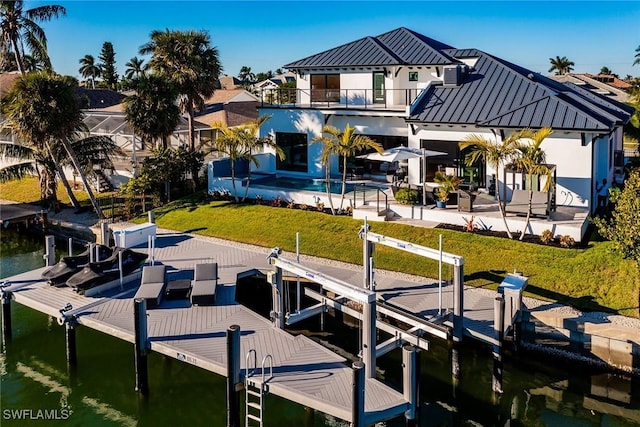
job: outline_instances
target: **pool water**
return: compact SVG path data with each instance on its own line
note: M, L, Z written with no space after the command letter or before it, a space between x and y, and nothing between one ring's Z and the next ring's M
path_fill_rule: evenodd
M326 193L327 189L326 184L326 180L322 179L310 179L287 177L266 177L264 178L254 179L252 184L257 185L298 190ZM330 185L331 189L331 193L337 194L341 194L342 190L342 181L331 181ZM347 183L345 192L348 193L354 191L357 185L353 184ZM378 188L385 191L388 187L367 184L367 188Z

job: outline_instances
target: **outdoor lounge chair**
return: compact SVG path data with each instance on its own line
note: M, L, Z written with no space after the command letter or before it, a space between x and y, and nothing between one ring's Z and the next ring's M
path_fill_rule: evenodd
M505 211L509 213L514 213L517 215L525 215L528 213L529 205L529 190L514 190L512 196L511 201L507 203ZM531 201L532 215L549 217L549 193L545 191L533 191Z
M215 302L215 295L218 277L218 263L204 263L202 264L196 264L194 271L194 279L192 282L192 288L190 297L192 305L213 305Z
M167 284L166 269L166 265L158 265L154 266L144 266L142 272L141 284L133 299L141 298L147 300L147 309L155 308L159 306Z

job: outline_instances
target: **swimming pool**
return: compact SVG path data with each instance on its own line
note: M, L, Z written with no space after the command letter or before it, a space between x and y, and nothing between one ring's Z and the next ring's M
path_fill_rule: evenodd
M326 182L324 179L310 179L287 177L270 176L253 180L253 185L257 185L298 190L327 193ZM341 181L331 181L331 193L336 194L341 194L342 189L342 185ZM356 187L355 184L346 183L346 193L353 191ZM367 184L367 188L378 188L385 191L388 187Z

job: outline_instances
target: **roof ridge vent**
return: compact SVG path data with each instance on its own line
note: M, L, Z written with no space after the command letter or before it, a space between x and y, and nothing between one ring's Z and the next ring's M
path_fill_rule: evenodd
M457 64L453 65L445 65L443 68L443 83L445 87L457 86L461 85L464 78L468 75L469 71L469 67L464 64Z

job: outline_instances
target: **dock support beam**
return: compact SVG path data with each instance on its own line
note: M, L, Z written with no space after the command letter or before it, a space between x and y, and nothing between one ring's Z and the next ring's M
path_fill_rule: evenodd
M135 386L135 390L144 395L148 394L148 377L147 348L148 344L147 333L147 325L146 300L139 298L134 300L134 319L135 339L134 343L135 361L135 373L136 377Z
M369 303L363 303L362 332L362 360L365 364L366 378L375 378L376 372L376 338L377 334L376 323L376 302L374 301Z
M453 318L453 342L461 342L463 335L463 318L464 320L463 312L464 278L463 265L454 265L454 285Z
M240 392L241 388L240 375L240 366L241 361L240 352L240 339L241 333L239 325L231 325L227 330L227 427L240 427Z
M67 362L69 366L76 366L77 364L76 338L75 318L69 318L65 323L66 350Z
M494 304L494 329L496 341L493 348L493 354L494 362L492 380L492 388L494 393L503 393L503 371L502 354L504 331L504 321L505 303L503 295L499 294L495 297Z
M55 236L45 236L45 253L44 257L46 266L53 266L55 263Z
M404 398L410 405L409 409L405 412L406 427L413 427L417 426L417 413L418 395L419 391L418 388L420 372L419 371L419 353L416 348L411 345L405 345L402 347L403 361L403 392Z
M2 292L2 326L3 338L5 342L11 339L12 335L11 307L11 292Z
M363 241L363 264L364 268L363 279L364 289L372 289L373 285L372 281L372 277L373 263L371 259L373 255L375 244L369 241L365 238Z
M272 321L274 322L274 326L280 329L284 329L285 324L284 309L283 282L283 277L282 268L276 267L274 272L268 272L267 277L268 282L272 285Z
M365 425L364 415L365 395L365 365L361 362L357 361L353 363L352 403L352 427L364 427Z

